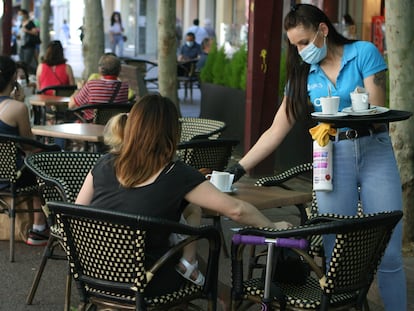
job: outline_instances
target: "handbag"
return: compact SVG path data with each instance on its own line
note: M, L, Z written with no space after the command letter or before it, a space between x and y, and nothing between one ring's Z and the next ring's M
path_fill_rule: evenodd
M275 250L275 254L273 262L272 277L272 281L275 282L287 283L297 285L305 285L307 278L310 274L311 269L308 263L299 254L292 250L288 248L278 248Z

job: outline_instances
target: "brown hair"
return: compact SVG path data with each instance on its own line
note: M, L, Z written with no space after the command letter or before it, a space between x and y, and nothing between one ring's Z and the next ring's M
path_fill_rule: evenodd
M49 43L44 56L42 60L42 62L50 66L55 66L57 65L66 63L66 59L64 57L64 53L62 45L60 41L56 40L54 40Z
M124 140L119 153L115 160L115 171L118 179L122 186L130 188L145 181L166 165L173 160L179 140L179 119L177 108L171 100L158 94L150 94L141 98L132 108L127 119L124 132Z

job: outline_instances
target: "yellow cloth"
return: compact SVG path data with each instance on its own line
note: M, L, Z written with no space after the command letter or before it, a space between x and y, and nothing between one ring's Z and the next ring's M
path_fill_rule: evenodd
M327 145L329 141L329 135L331 136L335 136L336 134L336 129L331 127L331 125L327 123L321 123L316 126L310 129L309 130L313 140L316 140L321 147L322 145L322 147Z

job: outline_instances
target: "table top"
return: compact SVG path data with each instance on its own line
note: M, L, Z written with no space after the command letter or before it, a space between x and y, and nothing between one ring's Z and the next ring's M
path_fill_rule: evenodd
M238 199L248 202L260 210L293 205L302 205L312 201L312 193L293 190L288 190L277 186L271 187L255 186L254 184L241 182L238 182L233 185L234 192L228 194ZM205 213L212 216L219 216L214 212L206 210Z
M51 95L38 94L31 96L29 99L30 104L34 106L57 106L55 105L63 106L67 106L70 100L70 97L57 96Z
M103 137L104 125L95 124L87 123L63 123L65 124L45 125L37 125L32 127L32 132L34 135L51 137L84 141L91 142L103 142Z
M312 193L293 190L288 190L277 186L271 187L256 186L253 184L238 182L234 184L235 191L232 195L236 198L250 203L260 210L278 207L302 204L305 204L312 201Z
M312 119L319 122L323 122L332 124L336 127L355 127L367 125L377 123L384 123L400 121L408 119L412 116L412 112L400 110L394 110L392 109L384 113L373 115L362 115L360 116L350 115L338 117L325 117L321 115L317 116L312 116Z

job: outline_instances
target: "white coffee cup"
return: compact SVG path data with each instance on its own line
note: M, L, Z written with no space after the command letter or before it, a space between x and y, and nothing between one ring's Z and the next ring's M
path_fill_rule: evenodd
M352 105L352 110L355 111L367 110L369 107L369 97L368 93L360 93L352 92L350 94Z
M234 179L234 174L231 174L227 172L213 171L212 172L212 173L205 176L208 178L210 178L210 182L217 188L221 191L225 192L229 192L231 189L232 184Z
M340 97L338 96L331 96L329 97L322 97L315 99L314 104L317 106L321 106L322 112L322 114L333 115L337 114L339 109Z

